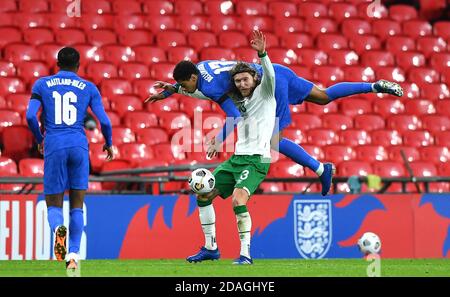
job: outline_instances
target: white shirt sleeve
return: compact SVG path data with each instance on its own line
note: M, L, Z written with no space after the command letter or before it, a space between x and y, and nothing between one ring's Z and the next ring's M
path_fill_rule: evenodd
M261 94L263 95L263 99L268 99L274 97L275 91L275 74L273 66L267 54L265 56L261 58L261 62L263 70L264 75L263 75L261 83Z

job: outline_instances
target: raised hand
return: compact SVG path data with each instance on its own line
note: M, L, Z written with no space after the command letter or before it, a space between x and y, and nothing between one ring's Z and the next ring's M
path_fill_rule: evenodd
M254 50L258 51L258 54L261 55L265 52L266 40L265 36L262 32L258 30L254 30L253 33L253 38L251 41L251 46Z

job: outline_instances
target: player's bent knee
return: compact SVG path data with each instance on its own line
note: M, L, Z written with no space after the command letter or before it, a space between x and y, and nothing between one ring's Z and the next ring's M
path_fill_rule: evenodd
M239 206L242 205L246 205L247 202L249 198L249 194L246 189L236 188L235 189L233 193L232 202L233 207Z

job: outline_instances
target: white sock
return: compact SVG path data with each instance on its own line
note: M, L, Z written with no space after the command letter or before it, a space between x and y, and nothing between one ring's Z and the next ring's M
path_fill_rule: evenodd
M205 248L210 250L214 250L217 249L216 237L215 218L215 213L214 208L212 204L203 207L199 207L199 214L200 220L205 237Z
M377 93L379 92L374 88L375 83L373 83L371 84L372 92Z
M72 253L67 254L66 259L67 262L71 260L73 260L78 263L79 261L79 254L75 253L72 252Z
M322 175L324 171L324 167L323 163L320 163L320 164L317 170L316 169L316 173L319 177L320 176Z
M242 255L246 257L251 258L250 254L251 232L252 223L251 218L249 212L245 212L245 213L238 214L236 215L239 234L240 239L241 243L240 255Z

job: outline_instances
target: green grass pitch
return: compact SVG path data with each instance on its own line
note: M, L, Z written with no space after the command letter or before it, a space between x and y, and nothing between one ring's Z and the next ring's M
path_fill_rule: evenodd
M81 262L80 275L88 277L133 276L204 277L212 276L219 277L249 276L258 277L268 277L291 276L297 277L308 276L338 276L361 277L367 276L367 267L371 264L363 259L323 259L317 260L283 259L272 260L255 259L254 265L237 266L231 264L232 259L222 259L218 261L210 261L194 264L189 263L181 259L172 260L164 259L152 260L86 260ZM450 276L450 259L381 259L381 276ZM0 261L0 276L28 277L37 276L66 276L65 266L63 262L51 261Z

